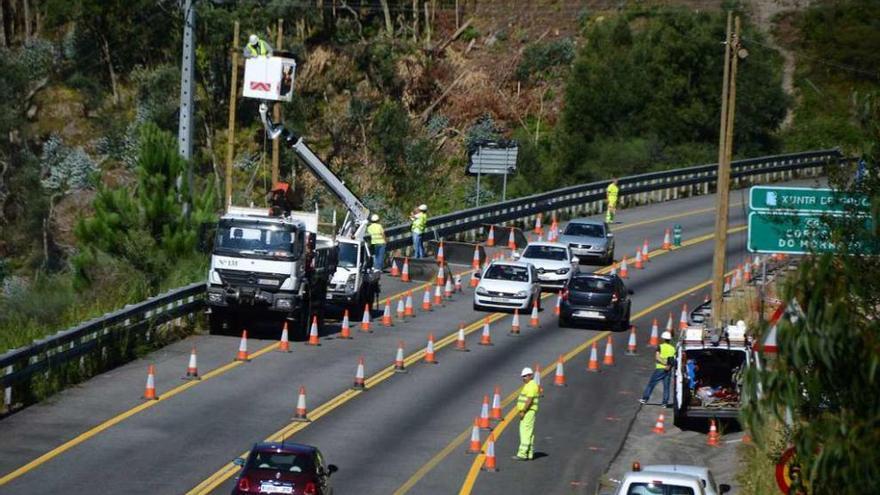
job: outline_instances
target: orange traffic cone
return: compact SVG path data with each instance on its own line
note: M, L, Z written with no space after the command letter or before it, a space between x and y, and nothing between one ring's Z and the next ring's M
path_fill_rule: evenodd
M605 352L603 359L603 366L614 366L614 360L612 340L611 336L607 337Z
M408 261L408 257L404 258L403 266L401 274L401 281L404 282L410 282L409 265Z
M415 315L413 303L412 290L408 291L407 292L405 307L405 316L410 317L414 317Z
M642 253L641 249L637 247L634 265L635 268L640 270L644 268L643 264Z
M558 359L554 379L554 385L557 386L563 387L567 385L564 373L564 360L561 354Z
M471 288L476 288L479 283L478 273L480 273L478 271L471 274L470 283L471 284L469 284Z
M491 340L490 327L489 317L485 317L483 328L479 344L479 345L488 346L494 345Z
M154 365L149 365L144 395L143 394L143 399L148 400L158 400L158 396L156 392L155 381L155 372Z
M509 231L509 236L507 245L508 249L513 250L517 249L516 248L516 244L514 234L514 230L512 226Z
M381 322L384 327L389 327L393 326L390 298L387 298L386 301Z
M422 306L422 311L431 311L431 297L430 290L429 286L427 286L423 295Z
M235 361L249 361L249 356L247 346L247 331L243 330L239 348L238 352L235 358Z
M667 323L665 329L671 333L673 329L673 319L672 312L669 312Z
M490 413L490 419L497 421L501 421L503 416L501 402L501 395L500 386L495 385L492 402L492 407Z
M533 328L538 328L540 325L538 313L538 302L537 297L533 303L529 324Z
M544 232L542 224L542 218L543 214L539 212L536 216L535 220L534 233L537 235L543 235Z
M653 321L649 342L649 346L655 346L655 347L659 345L659 341L658 324L656 317Z
M643 261L646 263L650 261L650 257L649 244L647 239L645 239L642 247L642 251Z
M491 428L489 414L489 399L488 395L484 395L483 401L481 406L481 410L479 418L479 425L480 429L485 430L490 430Z
M554 309L554 313L557 317L558 316L562 313L561 312L562 290L561 292L561 289L557 294L557 298L556 303Z
M455 289L453 282L453 277L449 277L446 281L445 288L444 286L443 294L446 299L452 299Z
M370 304L366 304L363 313L362 320L360 326L360 331L365 332L372 333L371 326L371 311Z
M299 390L296 409L294 417L292 419L298 422L306 422L310 421L307 416L306 397L306 390L304 386L301 386Z
M707 438L707 445L712 446L719 446L719 435L716 427L716 423L714 419L710 419L710 429Z
M743 272L744 282L748 284L751 280L751 261L747 260L744 265L743 268Z
M687 309L687 305L686 302L683 306L680 316L679 327L680 330L685 330L688 326Z
M587 371L592 372L599 372L598 353L598 348L596 342L592 343L591 351L588 363Z
M540 397L543 397L543 392L544 392L543 388L541 384L541 379L542 377L540 365L537 363L533 363L533 369L534 371L533 380L538 387L539 391Z
M445 273L444 266L445 265L441 264L438 266L438 270L436 278L436 285L442 288L445 284Z
M665 433L664 421L665 419L664 414L660 413L658 418L652 431L657 434L661 434Z
M404 341L400 340L398 343L398 347L396 353L394 369L395 373L406 373L404 358Z
M200 378L198 373L197 364L196 348L194 346L191 351L191 352L187 369L186 374L182 379L189 380L199 380Z
M489 232L488 235L486 242L486 246L489 247L494 247L495 243L494 226L490 226Z
M348 309L345 308L341 328L340 339L352 339L350 326L349 313Z
M399 277L400 275L400 271L398 266L396 260L392 258L392 263L390 272L390 276L393 277Z
M471 437L469 447L467 451L468 454L479 454L481 451L480 430L479 427L479 418L475 416L473 427L471 433Z
M359 360L352 389L357 390L365 390L364 365L364 358L360 356Z
M663 242L662 247L662 249L667 250L671 250L672 246L670 238L670 230L671 229L667 228L665 230Z
M310 329L307 345L316 346L320 346L318 329L317 318L315 315L313 318Z
M627 257L624 254L623 258L620 263L619 277L622 279L627 279L628 277Z
M472 268L475 269L479 269L480 267L480 255L479 246L475 244L474 251L474 252L472 260Z
M460 323L457 338L455 346L455 350L460 351L468 351L465 338L464 325Z
M636 329L635 325L631 325L630 329L630 333L626 351L625 354L629 356L633 356L638 355L637 350Z
M405 316L405 310L404 297L398 298L396 313L398 320L403 320Z
M435 286L433 303L436 307L442 306L443 302L443 298L442 287L441 285L437 285Z
M462 284L461 275L459 274L455 276L454 285L454 291L460 293L462 292Z
M280 342L279 340L278 351L283 352L291 352L289 340L288 325L287 321L284 321Z
M512 319L511 329L509 333L511 335L517 336L520 335L520 321L518 309L515 309Z
M494 445L495 440L494 438L494 434L490 433L487 442L486 454L484 464L480 470L491 472L497 472L496 459Z
M424 362L432 364L438 364L435 358L434 341L434 337L431 332L428 337L428 340L425 353Z
M445 262L444 247L442 239L439 243L438 248L436 255L436 259L438 264L442 265Z

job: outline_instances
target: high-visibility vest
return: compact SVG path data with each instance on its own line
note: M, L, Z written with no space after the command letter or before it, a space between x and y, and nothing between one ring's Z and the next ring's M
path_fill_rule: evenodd
M373 222L369 224L367 228L367 232L371 238L371 244L375 245L378 244L385 244L384 228L378 223Z
M609 203L616 203L618 198L618 192L619 188L614 183L610 183L607 189L607 199Z
M259 40L256 46L248 44L245 48L254 56L267 56L269 51L267 43L263 40Z
M675 356L675 349L670 343L662 342L659 348L660 358L663 363L656 363L656 369L665 369L669 358Z
M415 216L412 223L412 231L420 234L424 233L426 229L427 219L427 214L423 212L418 212Z
M537 412L539 399L539 388L533 379L531 380L523 386L518 397L517 404L517 410L522 412L528 399L531 398L532 402L529 410Z

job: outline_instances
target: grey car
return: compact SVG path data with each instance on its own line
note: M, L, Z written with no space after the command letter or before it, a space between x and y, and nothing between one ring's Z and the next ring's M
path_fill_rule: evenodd
M566 226L560 237L558 242L569 245L572 253L578 257L581 262L589 261L597 261L603 265L611 264L614 259L614 238L607 223L600 220L582 219L572 219Z

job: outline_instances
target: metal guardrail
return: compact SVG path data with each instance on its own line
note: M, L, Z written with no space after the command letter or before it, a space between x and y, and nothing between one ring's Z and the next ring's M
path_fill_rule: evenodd
M0 415L32 403L35 396L31 389L32 377L39 373L64 383L71 383L120 364L135 355L137 345L151 342L153 329L204 308L205 283L200 282L173 290L91 320L32 343L26 347L10 350L0 356L0 387L4 392L4 399L0 404ZM424 240L454 237L460 240L475 240L480 236L484 224L500 224L518 220L523 226L537 213L557 212L566 215L591 214L603 211L607 180L554 190L526 197L437 216L428 220L429 233ZM650 203L709 193L716 179L717 165L705 165L619 178L621 207ZM838 150L822 150L736 161L732 163L732 189L758 182L768 182L806 176L819 176L824 166L844 159ZM401 224L385 230L389 249L400 249L410 244L410 224ZM79 373L71 371L67 365L79 358ZM98 360L96 364L84 362L87 357Z

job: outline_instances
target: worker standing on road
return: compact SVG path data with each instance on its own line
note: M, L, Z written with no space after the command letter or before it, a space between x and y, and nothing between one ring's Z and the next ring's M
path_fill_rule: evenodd
M646 387L640 402L642 404L647 403L656 384L663 381L663 398L662 403L663 407L668 407L669 403L670 378L673 365L672 360L675 355L675 349L671 343L672 337L670 331L665 331L660 335L663 340L655 354L655 369Z
M370 218L371 223L367 226L367 232L370 236L371 240L370 241L374 258L373 269L382 270L384 263L384 258L386 245L384 229L379 222L379 216L376 214L372 214Z
M606 223L613 223L615 215L619 189L617 184L619 179L614 178L606 189L607 195Z
M539 396L540 392L538 386L533 379L534 373L530 367L525 367L520 374L524 383L520 392L517 403L517 408L520 419L520 424L519 428L520 440L519 448L517 454L511 458L520 461L532 460L534 456L534 431L536 416L538 410Z
M271 57L273 53L272 47L265 41L261 39L255 34L251 34L248 41L243 50L243 54L246 59L258 57Z
M410 218L412 222L412 238L413 242L414 258L420 258L424 257L424 251L422 246L421 239L426 230L427 218L427 210L428 208L426 204L421 204L418 208L411 213Z

